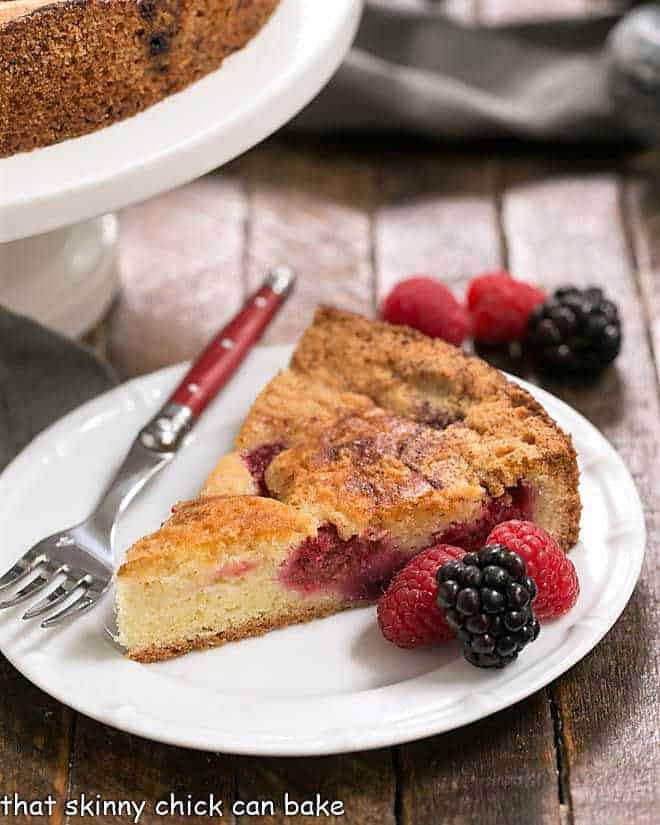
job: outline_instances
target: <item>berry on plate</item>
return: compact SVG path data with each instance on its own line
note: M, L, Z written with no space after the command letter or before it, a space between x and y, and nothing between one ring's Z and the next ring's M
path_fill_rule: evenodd
M621 350L622 336L622 326L616 304L606 298L601 288L593 287L582 290L575 287L565 287L556 291L551 298L535 309L529 319L526 347L539 369L550 374L572 378L592 378L598 375L615 360Z
M467 304L471 317L474 340L479 344L491 346L522 340L525 336L530 315L535 308L545 300L546 296L544 291L533 285L515 279L506 271L483 274L475 279L470 284L467 295Z
M394 324L409 326L431 337L440 338L456 346L460 346L469 334L470 323L468 313L446 286L437 280L427 276L418 276L399 282L384 300L381 311L382 319Z
M528 575L534 580L537 590L534 607L537 617L544 619L555 618L569 611L576 603L580 589L577 574L573 563L563 552L549 533L542 528L529 521L512 520L496 526L488 538L488 543L496 543L504 546L522 558L526 565Z
M451 639L455 634L447 625L436 602L438 586L435 574L443 564L461 559L465 553L462 549L448 545L436 545L415 556L397 575L379 601L377 610L379 626L385 638L399 647L412 649Z
M540 627L532 605L536 592L534 581L528 577L523 559L500 544L488 544L479 551L467 553L461 560L446 563L437 572L438 590L437 601L447 623L455 632L462 645L465 659L478 668L501 668L515 660L520 652L539 635Z

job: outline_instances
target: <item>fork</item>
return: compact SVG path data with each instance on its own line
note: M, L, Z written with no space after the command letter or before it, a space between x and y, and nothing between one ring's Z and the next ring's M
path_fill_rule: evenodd
M230 379L292 291L295 281L295 274L288 267L279 267L271 271L259 290L251 296L242 309L213 339L162 408L138 434L121 466L91 515L82 523L54 534L36 543L0 578L0 596L9 593L9 597L0 602L0 610L9 609L42 595L23 615L24 620L47 616L41 623L41 628L49 628L87 612L95 606L108 589L114 576L113 547L117 521L134 497L158 473L173 460L185 437L211 401Z

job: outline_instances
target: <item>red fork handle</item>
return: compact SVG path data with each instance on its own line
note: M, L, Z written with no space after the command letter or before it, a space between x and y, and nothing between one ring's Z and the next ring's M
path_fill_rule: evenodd
M215 337L195 362L179 386L169 399L168 404L179 405L190 411L192 422L199 417L217 394L229 381L254 345L259 341L265 330L287 298L293 288L295 277L290 269L281 266L270 273L259 290L250 297L242 309Z

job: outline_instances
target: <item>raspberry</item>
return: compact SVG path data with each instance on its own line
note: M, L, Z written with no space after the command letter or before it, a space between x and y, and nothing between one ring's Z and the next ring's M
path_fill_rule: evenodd
M478 344L495 345L522 340L526 335L529 316L535 308L545 300L545 293L540 289L530 284L515 280L505 271L482 275L471 282L467 295L467 302L472 321L473 335Z
M438 586L436 579L437 570L448 561L459 560L464 556L464 550L448 545L437 545L424 551L415 557L400 571L378 603L378 623L385 638L399 647L413 649L453 638L454 632L448 627L436 602Z
M396 285L383 302L381 313L382 319L394 324L409 326L431 337L440 338L456 346L460 346L468 335L470 326L468 313L445 285L430 277L418 276L403 281Z
M566 556L553 538L542 528L529 521L512 520L500 524L489 534L488 543L500 543L521 557L526 565L528 574L536 583L538 592L534 604L535 613L540 618L548 619L557 617L567 612L575 605L580 591L578 578L572 561Z

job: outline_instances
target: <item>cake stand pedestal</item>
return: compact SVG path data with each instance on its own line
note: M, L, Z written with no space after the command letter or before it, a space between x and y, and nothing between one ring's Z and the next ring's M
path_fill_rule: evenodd
M118 221L113 213L72 226L28 238L0 244L0 302L7 308L21 315L25 315L69 337L80 337L92 328L107 312L115 295L118 280L116 251L118 235Z
M71 336L80 336L97 323L110 306L117 284L117 221L112 212L193 180L238 156L280 128L312 100L335 72L353 42L364 0L334 0L329 4L311 0L282 0L272 19L246 48L227 59L222 68L139 115L93 134L35 151L0 160L0 303Z

